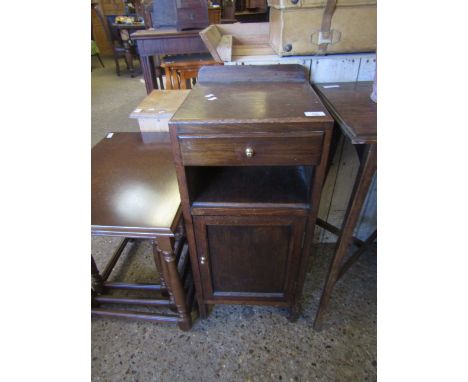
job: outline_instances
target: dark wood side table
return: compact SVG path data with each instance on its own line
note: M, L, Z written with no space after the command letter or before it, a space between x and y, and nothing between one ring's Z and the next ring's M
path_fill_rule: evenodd
M333 127L333 120L305 77L305 69L299 65L269 65L265 66L206 66L200 69L197 84L169 122L169 126L189 244L191 259L201 318L207 315L207 304L225 304L271 305L289 308L289 320L295 321L300 313L300 302L312 240Z
M186 239L183 226L179 193L168 133L155 133L151 143L143 143L140 133L111 133L92 149L92 220L91 234L97 236L115 236L124 238L122 243L100 274L92 257L91 263L93 284L92 293L92 314L106 316L149 320L155 322L177 323L182 330L189 330L192 324L191 311L195 295ZM108 282L108 278L127 244L136 239L146 239L152 241L154 262L160 277L160 284ZM165 314L128 310L103 308L105 304L116 304L174 308L177 313ZM118 289L154 292L154 298L122 298L108 292ZM164 294L168 294L169 298L164 298Z
M377 105L369 98L372 91L372 82L357 82L355 83L343 83L315 84L315 88L343 133L351 142L356 149L360 160L360 165L341 230L319 219L316 224L338 235L338 239L334 256L329 269L313 328L320 329L323 322L324 313L329 302L334 285L349 268L375 240L377 236L376 229L364 242L352 236L370 186L377 169ZM352 243L359 248L345 260L346 255Z
M199 34L199 30L182 31L178 32L175 28L157 28L159 29L139 31L131 34L131 40L136 41L140 57L146 88L148 95L152 90L160 88L163 89L162 78L159 73L156 73L155 64L159 64L159 62L154 63L154 56L170 54L209 53ZM161 84L158 88L156 77L160 78Z

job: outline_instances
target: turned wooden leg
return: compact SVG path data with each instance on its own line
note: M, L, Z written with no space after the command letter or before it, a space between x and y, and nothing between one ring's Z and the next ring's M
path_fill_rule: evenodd
M333 259L330 265L327 277L322 293L314 324L315 329L320 330L323 320L324 313L329 302L333 288L339 277L342 267L342 263L353 240L353 233L373 177L376 171L377 161L377 145L368 145L362 159L350 199L338 241Z
M93 290L98 294L100 294L104 292L103 280L99 272L95 262L93 256L91 256L91 268L92 286Z
M167 285L164 276L163 270L163 266L161 260L162 257L160 249L158 247L157 243L154 239L152 242L153 250L153 256L155 264L160 280L160 284L163 288L167 289Z
M176 306L179 317L179 329L186 331L190 329L192 325L192 320L187 308L184 289L177 269L176 258L173 252L174 238L170 237L161 237L157 239L156 245L162 256L163 271L171 300L173 301Z

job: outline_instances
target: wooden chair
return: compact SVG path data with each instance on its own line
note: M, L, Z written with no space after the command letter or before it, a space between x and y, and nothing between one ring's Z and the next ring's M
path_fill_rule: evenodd
M166 90L177 89L191 89L193 85L195 85L199 69L204 66L211 65L222 65L221 63L215 62L209 54L194 54L192 55L184 55L170 56L163 59L161 66L165 71L165 86Z
M108 32L107 36L110 43L112 47L114 59L116 66L116 74L120 77L120 70L119 59L124 59L126 65L127 71L130 66L126 54L126 50L123 42L121 36L120 30L116 28L112 25L115 19L116 15L107 15L106 17L108 28ZM134 51L132 55L139 59L139 55L136 51L136 47L131 47Z
M95 41L93 27L91 22L91 57L96 56L103 68L104 67L105 67L103 62L100 56L100 51ZM95 3L91 3L91 12L95 11L98 16L99 16L99 12L95 7L99 5ZM100 21L103 22L103 21L100 17Z

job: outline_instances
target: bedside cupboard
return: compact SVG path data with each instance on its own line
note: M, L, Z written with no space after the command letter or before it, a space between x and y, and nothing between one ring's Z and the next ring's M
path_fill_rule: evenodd
M264 66L230 66L204 67L200 70L197 84L169 122L169 127L189 245L201 318L207 316L207 304L255 304L289 307L290 320L294 321L300 313L300 298L306 271L334 122L307 80L304 68L299 65L268 65Z

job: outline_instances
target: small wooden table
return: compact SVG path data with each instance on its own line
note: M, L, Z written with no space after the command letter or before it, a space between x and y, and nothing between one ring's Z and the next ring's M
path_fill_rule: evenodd
M339 235L334 256L331 263L314 323L314 328L320 329L323 321L323 316L331 296L334 285L349 268L374 241L378 235L376 229L364 242L352 236L368 191L377 169L377 105L369 98L372 91L372 82L357 82L355 83L340 83L314 84L315 89L336 121L344 135L349 139L356 149L360 160L360 165L341 230L321 220L317 220L317 224L333 233ZM359 248L345 262L344 259L352 243Z
M194 288L190 268L188 249L184 232L177 180L171 151L168 133L153 133L155 137L150 144L144 144L139 133L111 133L92 149L92 223L91 234L97 236L115 236L125 238L101 274L97 268L93 258L91 263L93 284L92 295L92 314L115 317L142 319L158 322L177 323L182 330L189 330L192 324L191 311L194 299ZM113 282L107 281L126 245L134 239L148 239L152 241L154 261L161 280L160 284ZM162 314L101 308L106 303L115 304L169 307L176 309L177 314ZM155 297L160 293L168 294L169 298L119 298L106 292L116 289L155 291Z
M151 29L136 32L131 35L131 39L137 43L141 63L147 91L148 95L153 90L158 88L156 77L155 64L153 56L157 56L167 54L179 54L202 53L209 52L199 36L199 30L179 31L174 28L163 27L165 28Z

